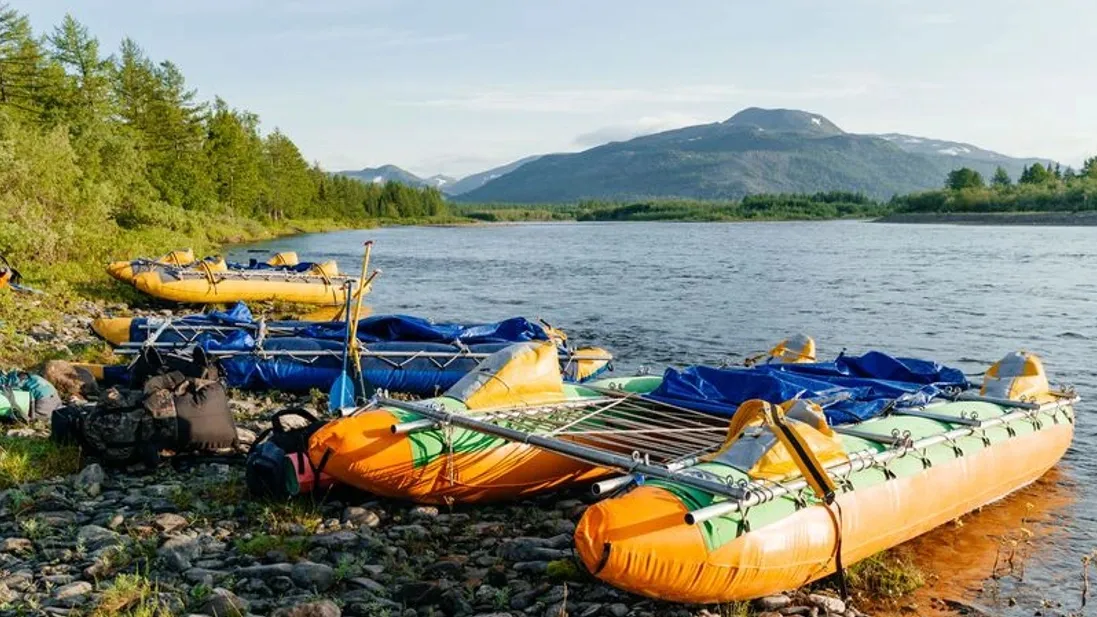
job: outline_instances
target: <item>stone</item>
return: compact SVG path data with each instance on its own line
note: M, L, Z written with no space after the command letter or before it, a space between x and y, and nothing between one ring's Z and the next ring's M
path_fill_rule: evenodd
M310 542L315 546L330 549L347 549L356 546L359 541L359 537L355 532L347 530L342 530L331 533L316 535L310 538Z
M330 600L325 599L317 601L300 604L290 607L279 608L272 613L272 617L341 617L342 612L338 605Z
M543 574L547 572L549 563L548 561L530 561L528 562L518 562L513 565L513 570L519 572L526 572L534 574Z
M793 601L788 596L781 594L763 597L755 601L755 606L758 611L778 611L790 605Z
M423 606L436 604L441 595L441 590L438 584L434 582L424 581L412 581L400 585L396 590L396 599L410 606Z
M845 603L840 599L820 594L809 594L808 598L810 602L827 613L840 614L844 613L846 609Z
M414 518L431 518L438 517L439 511L437 507L431 506L416 506L410 511L410 515Z
M242 617L249 611L250 603L226 589L218 587L213 589L200 608L201 613L214 617Z
M53 600L54 605L66 607L75 607L84 604L87 600L87 596L92 592L93 588L91 583L84 581L77 581L59 587L54 593Z
M11 603L16 599L17 593L11 590L7 585L0 583L0 605L3 605Z
M157 515L153 521L154 525L164 533L169 534L189 526L188 520L182 516L174 513L163 513Z
M348 580L347 584L368 590L371 594L382 596L388 594L385 586L372 579L364 577L356 577Z
M9 553L15 553L20 554L34 552L34 547L33 542L26 538L11 537L3 539L0 543L0 552Z
M300 562L292 565L290 576L294 583L303 588L323 592L330 588L335 583L335 576L333 568L327 565L310 562Z
M295 588L295 582L288 576L277 576L271 578L268 582L270 588L276 593L280 595L284 595L294 590Z
M359 526L371 528L376 527L380 522L380 517L376 512L361 507L351 506L344 509L342 517L344 521Z
M628 606L622 603L614 603L609 605L606 609L609 615L613 617L624 617L628 614L629 610Z
M501 548L501 556L505 559L518 562L531 561L549 561L559 559L567 555L564 551L556 548L550 548L549 544L553 539L521 537L506 541Z
M82 543L89 550L94 551L109 546L121 544L122 540L120 534L106 528L93 525L86 525L79 529L76 537L78 542Z
M106 475L101 466L97 463L92 463L84 468L73 480L73 486L78 490L92 497L98 496L101 491L101 485L106 479Z
M201 554L201 544L194 538L178 536L169 538L157 551L158 555L164 560L170 569L181 572L191 568L193 563Z
M200 567L193 567L182 573L185 580L192 584L204 584L211 587L228 577L229 573L225 571L211 569Z
M288 563L277 563L275 564L250 566L237 569L234 574L241 578L253 578L266 579L278 576L290 576L292 569L292 565Z
M429 533L427 529L421 525L417 524L394 526L389 529L391 535L414 539L423 539L429 537Z

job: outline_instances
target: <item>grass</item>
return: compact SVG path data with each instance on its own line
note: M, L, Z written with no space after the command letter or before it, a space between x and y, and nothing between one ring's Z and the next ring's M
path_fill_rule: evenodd
M4 436L0 438L0 491L45 479L72 474L80 470L80 455L78 447L61 446L51 441L38 438Z
M100 599L90 617L170 617L170 611L161 605L158 598L158 590L156 585L143 576L135 574L120 574L102 592Z
M236 541L235 546L239 552L256 557L261 557L272 551L280 551L286 554L290 559L297 559L304 556L308 547L307 541L303 538L294 538L265 534L258 534L249 539L241 539Z
M583 577L581 572L574 561L569 559L562 559L560 560L550 561L547 566L546 573L549 578L558 581L580 581Z
M876 599L892 599L909 594L925 584L925 574L904 550L898 548L882 552L859 562L847 569L847 580L851 594Z

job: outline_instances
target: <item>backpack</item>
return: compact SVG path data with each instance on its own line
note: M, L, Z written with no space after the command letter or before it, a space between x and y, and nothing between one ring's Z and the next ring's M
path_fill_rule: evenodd
M314 467L307 455L310 437L323 423L306 410L299 408L288 408L275 413L271 419L271 427L260 433L249 451L245 465L245 482L249 493L255 497L270 499L286 499L319 487L327 478L321 473L327 457ZM288 417L297 417L306 420L306 426L287 429L282 420Z
M187 376L177 370L147 379L143 391L111 389L98 404L65 407L55 412L51 421L51 437L56 441L79 445L85 453L92 455L110 465L124 466L139 463L151 467L159 463L161 451L170 451L175 454L200 452L239 446L225 388L219 381Z

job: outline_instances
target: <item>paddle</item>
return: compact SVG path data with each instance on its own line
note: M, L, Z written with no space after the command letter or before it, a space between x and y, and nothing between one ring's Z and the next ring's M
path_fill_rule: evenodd
M381 273L381 269L376 269L368 278L359 294L357 303L354 314L349 349L354 367L354 371L358 378L357 383L358 387L356 394L364 398L369 397L373 392L368 391L362 370L361 361L361 355L357 333L362 301L362 297L369 288L375 278ZM342 408L344 415L354 409Z
M349 372L349 360L353 349L356 367L360 364L357 356L356 333L357 317L352 318L351 312L352 290L349 282L346 296L345 317L347 321L344 353L343 370L334 383L329 393L329 411L340 410L355 407L355 390L354 381ZM366 286L366 275L368 268L372 245L372 241L366 241L361 273L358 282L358 304L359 310Z
M348 318L344 346L343 369L329 390L329 408L331 412L353 406L354 402L354 386L353 381L348 373L349 352L351 329L351 323ZM346 284L346 300L345 313L349 318L350 312L352 284L349 280Z

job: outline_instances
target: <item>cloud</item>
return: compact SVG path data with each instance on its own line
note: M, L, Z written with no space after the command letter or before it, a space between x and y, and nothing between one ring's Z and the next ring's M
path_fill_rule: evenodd
M590 147L599 145L614 141L623 141L636 137L689 126L706 123L702 119L686 114L672 112L660 115L642 117L634 122L607 126L579 135L573 140L577 146Z
M734 103L761 99L810 100L846 98L864 94L868 88L864 84L826 83L818 86L785 91L709 84L659 88L540 89L536 90L486 90L457 94L451 97L402 102L408 105L491 112L508 111L562 113L590 113L603 112L631 104L681 104Z

